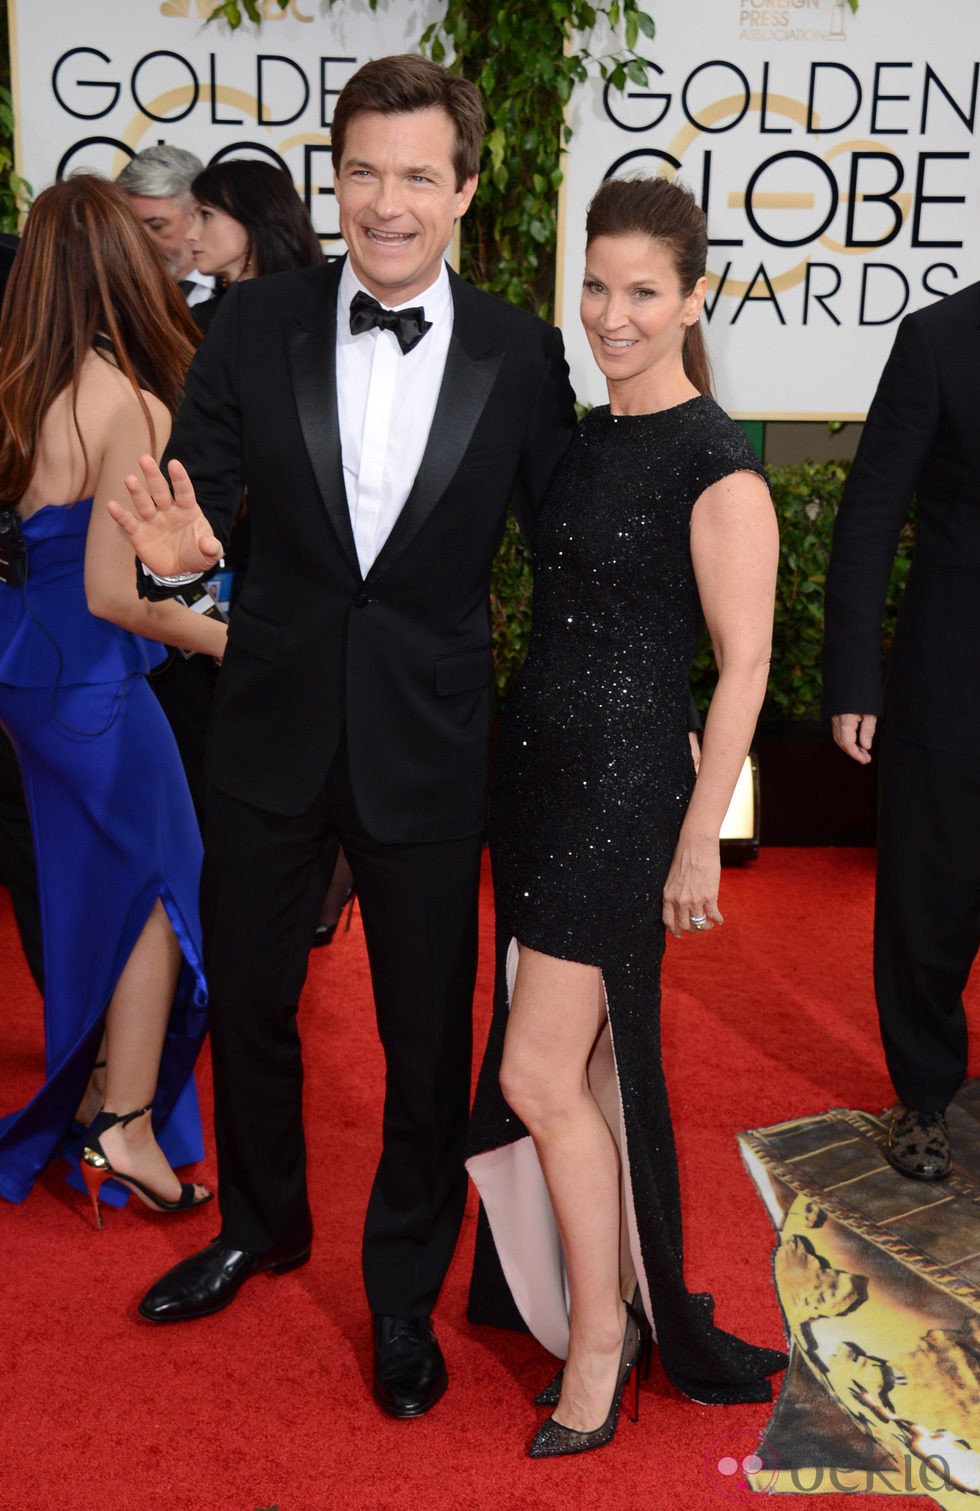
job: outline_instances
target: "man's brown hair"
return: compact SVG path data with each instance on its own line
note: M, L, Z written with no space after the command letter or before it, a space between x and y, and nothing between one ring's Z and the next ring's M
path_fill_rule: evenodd
M451 74L433 62L416 54L402 54L372 60L361 67L341 90L334 113L331 132L331 151L334 170L339 172L350 122L358 114L371 112L385 115L406 114L435 107L445 111L454 127L453 162L456 174L456 190L478 173L481 149L486 126L481 96L475 85L458 75Z

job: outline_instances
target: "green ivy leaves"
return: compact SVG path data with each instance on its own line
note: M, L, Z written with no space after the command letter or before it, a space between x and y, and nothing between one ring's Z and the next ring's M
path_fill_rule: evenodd
M31 186L15 172L13 151L14 125L11 94L6 86L0 84L0 231L15 235L19 230L20 211L29 203L32 196Z
M224 3L218 4L206 19L208 23L224 19L231 29L235 30L242 24L243 14L256 25L260 25L264 17L264 4L257 0L224 0ZM289 4L289 0L273 0L280 10L285 11Z
M462 272L482 288L548 317L553 309L558 190L561 183L560 152L569 137L564 111L575 87L593 71L617 89L646 82L646 64L634 51L639 40L654 36L654 20L633 0L612 0L594 5L583 0L550 0L540 5L502 4L500 0L447 0L444 17L424 32L419 47L432 58L463 73L480 87L488 113L488 160L474 201L461 227ZM600 53L595 37L609 29L614 50Z

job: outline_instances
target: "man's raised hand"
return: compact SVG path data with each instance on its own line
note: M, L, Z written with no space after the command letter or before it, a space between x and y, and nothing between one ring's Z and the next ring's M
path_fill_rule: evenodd
M207 572L214 567L223 555L223 548L198 505L189 476L180 462L172 459L168 465L169 484L153 457L147 454L139 458L141 476L133 474L124 478L129 501L108 500L106 506L111 517L129 538L135 553L148 569L158 577Z

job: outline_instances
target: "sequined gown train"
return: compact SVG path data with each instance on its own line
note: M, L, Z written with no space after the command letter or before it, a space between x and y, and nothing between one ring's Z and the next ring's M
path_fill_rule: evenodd
M45 1080L28 1104L0 1119L0 1195L14 1202L25 1199L38 1175L57 1153L77 1164L84 1136L72 1119L96 1057L109 998L157 897L161 897L182 949L183 963L163 1052L153 1112L157 1140L174 1167L201 1159L204 1147L192 1070L207 1027L197 899L201 859L200 836L173 734L143 674L165 657L166 650L89 614L84 594L84 556L92 500L69 505L48 505L24 520L30 575L21 588L0 583L0 720L17 750L31 815L41 904L44 962ZM128 1194L117 1182L108 1182L102 1199L120 1205ZM82 1188L76 1169L70 1182Z
M601 966L610 1025L590 1066L590 1081L624 1153L624 1207L633 1263L669 1379L702 1402L769 1399L768 1375L786 1364L782 1354L749 1345L713 1326L711 1296L689 1294L683 1281L679 1180L659 1046L660 969L666 935L661 921L662 892L694 778L688 735L689 671L703 620L688 543L692 505L706 488L735 470L762 471L742 431L707 397L699 397L664 412L614 417L605 406L587 414L555 476L539 527L531 649L503 722L492 793L491 840L497 916L497 978L493 1021L475 1098L467 1162L494 1236L482 1225L471 1292L471 1317L499 1321L500 1265L519 1313L540 1341L560 1358L567 1352L567 1322L560 1245L533 1143L500 1094L498 1076L517 941L549 955Z

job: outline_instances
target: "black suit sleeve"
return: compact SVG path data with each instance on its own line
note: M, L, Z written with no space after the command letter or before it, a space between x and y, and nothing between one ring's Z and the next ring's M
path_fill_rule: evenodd
M911 317L903 321L878 386L843 495L835 528L826 590L823 665L823 710L825 715L882 712L881 629L887 587L901 529L907 517L919 476L937 433L940 416L940 396L936 358L922 323Z
M567 446L576 423L574 394L571 386L561 333L555 328L549 333L546 363L527 430L514 493L511 504L524 538L533 548L535 523L554 469Z
M245 482L242 426L237 394L237 348L239 337L237 289L231 288L221 301L207 336L196 353L187 374L185 394L163 461L164 471L170 459L179 459L190 475L198 502L217 536L225 547L241 507Z

